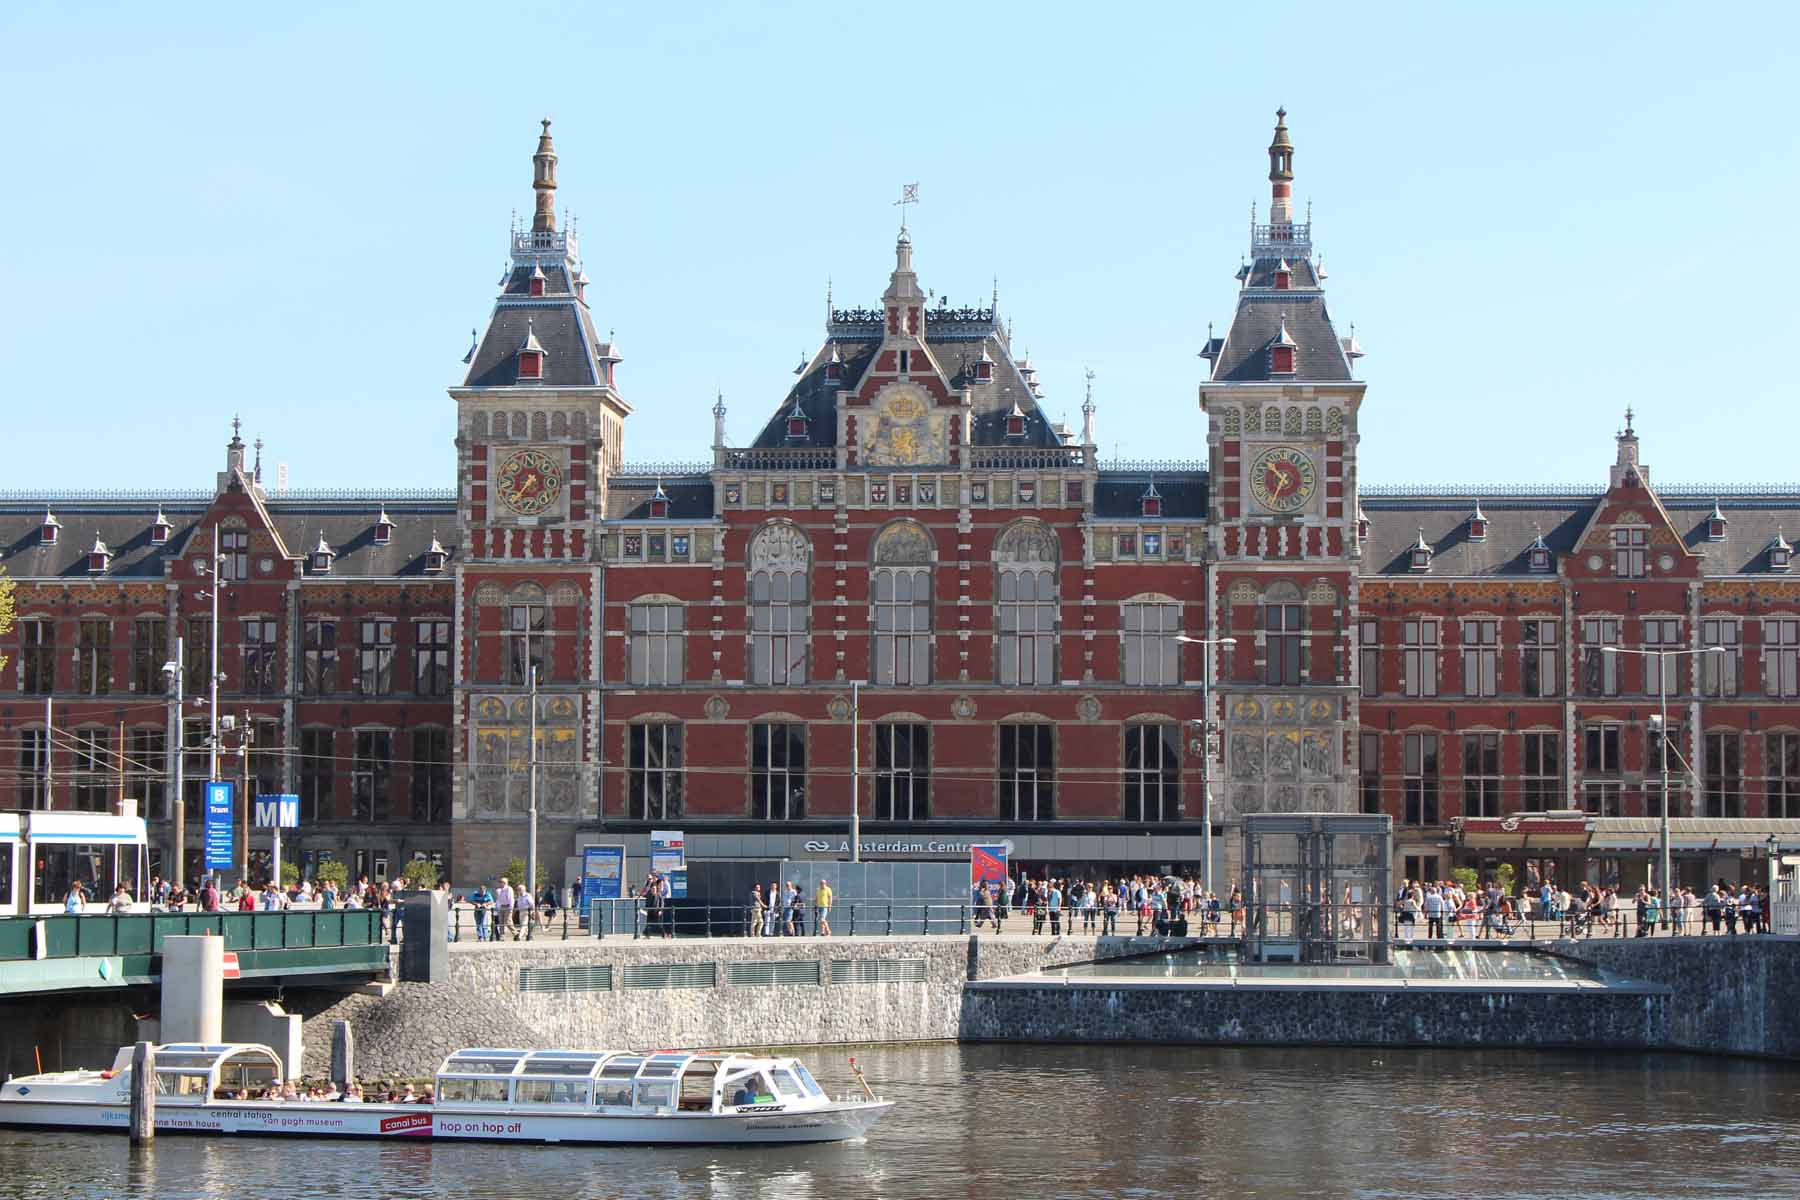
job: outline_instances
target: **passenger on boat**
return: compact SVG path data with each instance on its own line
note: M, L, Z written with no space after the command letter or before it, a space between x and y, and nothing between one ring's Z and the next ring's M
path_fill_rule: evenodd
M735 1106L756 1104L755 1094L746 1081L740 1081L734 1094L731 1103Z
M339 1098L341 1102L359 1104L364 1103L363 1091L360 1084L352 1083L344 1094Z
M435 1095L432 1085L426 1084L415 1103L431 1105L435 1103Z

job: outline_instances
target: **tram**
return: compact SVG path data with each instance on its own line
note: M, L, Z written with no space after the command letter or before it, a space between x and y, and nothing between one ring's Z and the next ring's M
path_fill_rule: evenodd
M143 817L88 812L0 810L0 916L61 912L71 883L80 880L92 905L105 905L118 883L124 883L138 901L143 899L147 882L147 827Z

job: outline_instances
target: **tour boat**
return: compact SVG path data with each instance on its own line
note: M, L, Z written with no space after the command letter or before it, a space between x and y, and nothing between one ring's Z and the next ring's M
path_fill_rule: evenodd
M842 1141L862 1137L893 1104L874 1095L851 1060L862 1094L831 1098L798 1060L712 1051L620 1052L475 1048L454 1052L439 1066L433 1102L249 1099L281 1084L285 1074L274 1050L260 1044L168 1044L154 1052L156 1132L621 1144L774 1144ZM0 1086L0 1126L127 1130L129 1122L132 1047L124 1047L109 1071L75 1070L9 1078Z

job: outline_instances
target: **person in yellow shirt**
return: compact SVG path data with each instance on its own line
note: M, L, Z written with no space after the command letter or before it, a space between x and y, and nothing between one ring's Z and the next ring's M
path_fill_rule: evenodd
M833 894L828 882L821 877L816 890L814 899L816 914L816 936L830 936L829 912L833 899Z

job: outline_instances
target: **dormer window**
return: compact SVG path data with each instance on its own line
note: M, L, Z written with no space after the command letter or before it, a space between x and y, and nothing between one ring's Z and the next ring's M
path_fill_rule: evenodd
M534 266L528 281L528 295L535 297L545 296L546 278L540 266Z
M373 540L375 545L388 545L392 538L394 526L383 508L378 514L374 527Z
M1429 543L1424 539L1422 527L1418 531L1417 539L1409 554L1409 565L1411 570L1417 572L1424 572L1430 569L1433 551Z
M579 301L585 303L585 290L590 281L586 275L584 269L580 269L574 281L576 296Z
M310 556L312 573L320 575L330 574L334 560L336 556L335 552L321 531L316 545Z
M1720 507L1719 503L1715 500L1715 504L1707 522L1707 541L1716 542L1723 541L1726 537L1728 522Z
M807 438L808 424L808 419L801 407L797 399L787 418L787 440L800 440Z
M517 375L520 380L541 380L543 376L545 349L535 335L534 322L528 318L527 334L517 353L518 370Z
M1488 529L1488 522L1478 501L1468 521L1468 532L1469 540L1473 542L1485 541Z
M1770 566L1772 570L1784 571L1789 569L1792 552L1792 547L1785 539L1782 533L1778 528L1777 536L1770 548Z
M659 480L654 494L650 502L650 516L655 519L663 519L669 517L669 498Z
M1537 531L1534 540L1528 548L1528 568L1535 572L1546 572L1552 569L1553 562L1551 551L1543 540L1541 526Z
M104 574L109 568L112 555L105 543L97 534L93 545L88 554L88 573L93 574Z
M979 357L976 361L974 369L974 377L976 381L982 383L991 382L993 378L994 361L987 351L986 344L984 343Z
M172 525L160 508L150 530L151 545L162 545L167 542L172 532Z
M40 527L40 546L53 546L57 544L60 528L60 522L56 519L51 511L47 509Z
M1291 286L1292 272L1290 264L1283 258L1275 268L1273 279L1274 290L1290 290Z
M1007 438L1021 438L1025 436L1026 428L1026 416L1016 401L1007 415Z
M827 362L825 374L828 383L841 383L843 379L843 364L835 343L831 347L830 356Z
M1162 515L1162 499L1152 480L1145 491L1140 497L1140 512L1142 516L1153 517Z
M1362 542L1368 542L1371 532L1371 525L1369 519L1359 506L1356 519L1356 531L1358 540Z
M1290 375L1296 372L1297 344L1288 332L1283 315L1276 338L1270 344L1270 373L1276 375Z
M425 558L424 570L428 573L439 573L444 570L447 562L448 554L434 535L433 539L426 553Z

